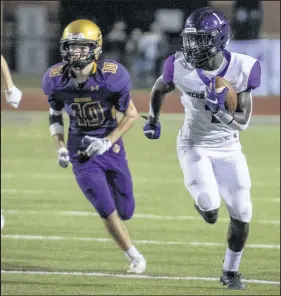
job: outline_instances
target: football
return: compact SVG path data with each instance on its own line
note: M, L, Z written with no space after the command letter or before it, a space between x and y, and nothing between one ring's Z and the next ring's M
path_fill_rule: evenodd
M222 77L218 76L216 76L216 92L220 92L223 90L219 88L226 87L229 89L226 96L226 108L228 111L235 112L235 111L237 107L237 95L235 90L233 86L226 80Z

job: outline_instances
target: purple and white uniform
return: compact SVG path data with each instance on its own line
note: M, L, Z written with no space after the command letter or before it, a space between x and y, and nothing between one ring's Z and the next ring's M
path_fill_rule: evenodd
M239 137L238 132L229 126L222 123L218 123L216 119L212 117L211 112L205 110L205 96L206 84L208 84L208 78L216 76L221 76L231 83L237 94L244 91L254 89L260 85L260 66L258 61L250 56L226 51L223 51L224 55L224 59L222 64L217 70L211 71L206 71L199 69L189 70L185 58L180 51L175 54L168 57L164 65L163 78L166 83L173 82L177 88L181 93L181 102L184 107L185 113L185 118L184 123L180 131L180 138L184 145L194 145L205 147L217 147L225 144L228 139L237 141L233 136Z
M249 56L231 52L223 51L224 59L221 66L216 71L205 71L198 69L191 70L183 54L179 52L167 58L164 67L163 78L166 83L173 82L181 94L181 102L184 106L185 114L184 123L178 134L177 141L177 152L184 179L184 183L191 196L202 211L209 211L220 208L221 195L225 202L231 217L240 221L249 222L252 216L252 205L250 197L251 180L246 159L241 149L239 138L239 132L230 126L219 121L209 111L205 110L205 92L209 77L222 76L232 84L237 94L254 89L260 85L260 79L261 71L259 61Z
M106 152L102 155L94 156L84 163L78 162L77 150L85 148L81 144L81 140L85 135L103 138L109 135L117 126L116 110L123 113L127 110L130 100L131 83L129 74L125 68L120 64L112 60L105 59L97 62L94 66L93 71L88 80L84 84L79 86L70 74L67 64L63 62L50 67L48 71L44 74L42 82L42 88L45 94L48 95L48 102L53 112L58 112L64 109L69 116L70 122L67 145L74 174L79 185L84 194L97 210L101 217L106 218L116 209L122 219L129 219L133 214L135 205L131 175L126 158L126 154L122 139L120 139Z

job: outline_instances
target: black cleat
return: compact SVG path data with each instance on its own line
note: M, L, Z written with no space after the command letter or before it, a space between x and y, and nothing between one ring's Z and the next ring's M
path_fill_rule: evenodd
M243 290L245 289L245 285L244 284L241 280L241 274L236 271L223 271L222 275L220 278L220 282L224 283L222 284L228 286L228 289L239 290Z

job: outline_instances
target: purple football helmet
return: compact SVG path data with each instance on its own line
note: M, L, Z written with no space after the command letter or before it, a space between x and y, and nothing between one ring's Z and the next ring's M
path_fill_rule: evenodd
M225 16L220 10L209 7L204 7L194 11L186 20L184 28L181 33L183 44L182 50L187 62L198 67L204 64L208 60L219 52L224 49L230 37L230 32L229 23Z

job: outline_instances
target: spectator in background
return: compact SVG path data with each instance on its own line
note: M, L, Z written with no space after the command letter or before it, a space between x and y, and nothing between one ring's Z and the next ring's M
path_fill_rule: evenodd
M239 0L234 2L233 10L232 29L233 39L240 40L246 40L259 39L260 35L260 30L263 19L263 8L262 1L251 1Z
M112 29L108 34L106 39L109 44L110 58L116 60L122 64L125 64L126 62L124 55L125 47L127 39L126 27L127 27L126 23L123 21L119 21L115 22Z
M127 61L127 68L130 69L130 72L137 72L139 71L134 69L137 69L142 66L140 65L139 64L139 55L138 46L139 40L141 37L143 33L141 29L137 28L133 29L129 37L125 46L125 49ZM134 80L134 77L131 78Z
M133 77L145 78L144 84L150 84L151 79L153 79L157 76L156 72L160 71L160 67L157 63L160 57L163 58L165 54L168 47L168 44L163 32L160 27L158 23L153 22L150 27L150 31L145 33L139 38L138 47L138 58L132 69L132 73Z

